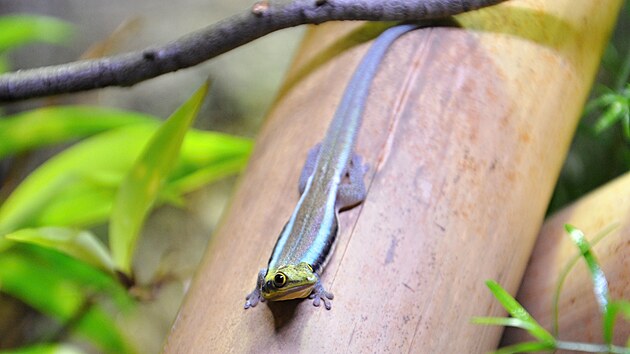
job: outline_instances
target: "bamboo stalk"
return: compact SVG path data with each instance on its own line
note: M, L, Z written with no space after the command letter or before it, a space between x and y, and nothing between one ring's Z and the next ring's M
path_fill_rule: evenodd
M499 315L502 310L483 285L487 278L495 279L512 291L518 286L599 60L621 1L613 1L603 10L596 1L557 0L553 1L516 1L457 17L463 28L443 27L428 28L408 33L394 44L373 84L357 148L370 167L366 180L369 194L363 205L341 214L339 244L323 276L323 282L335 295L332 311L313 307L309 301L276 302L243 311L244 296L253 289L257 270L264 267L278 235L297 201L297 180L308 149L321 139L349 77L369 45L358 39L375 26L352 23L334 23L318 26L308 33L288 75L287 80L257 140L255 151L221 224L211 241L164 349L166 353L215 352L480 352L496 347L502 329L470 324L471 315Z

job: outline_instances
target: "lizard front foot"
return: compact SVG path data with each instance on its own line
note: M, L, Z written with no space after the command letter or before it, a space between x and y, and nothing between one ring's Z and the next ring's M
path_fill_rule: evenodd
M320 301L323 301L324 305L327 310L331 309L332 305L330 300L333 300L334 296L332 293L326 291L323 287L319 281L313 290L313 292L309 295L309 299L313 299L313 304L316 308L320 306Z
M255 307L259 302L263 302L265 301L264 296L263 298L260 291L258 288L256 289L246 296L246 301L243 309L247 309L251 307Z

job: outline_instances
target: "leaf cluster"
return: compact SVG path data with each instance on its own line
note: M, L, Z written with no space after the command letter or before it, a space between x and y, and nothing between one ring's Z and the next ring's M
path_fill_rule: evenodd
M218 179L237 173L243 169L251 150L251 141L223 134L190 129L207 93L207 84L199 89L162 124L159 118L145 114L95 106L51 106L2 117L0 121L0 159L8 159L40 148L75 142L39 166L16 186L5 182L0 193L0 238L0 293L11 296L54 320L57 325L42 335L34 345L2 353L16 353L81 352L78 348L66 341L70 335L77 336L105 353L133 353L137 351L120 328L116 316L132 309L137 301L130 288L134 286L133 259L144 221L154 207L165 203L180 206L184 204L184 194ZM0 60L12 48L34 42L61 43L66 40L70 25L53 19L29 16L0 17ZM109 223L109 234L99 236L93 231L93 227Z

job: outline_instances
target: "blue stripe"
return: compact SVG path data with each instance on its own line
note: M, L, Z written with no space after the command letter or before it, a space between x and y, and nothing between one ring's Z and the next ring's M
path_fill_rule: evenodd
M344 94L323 141L316 161L313 175L309 177L306 187L292 215L278 239L269 261L268 268L272 269L295 262L306 262L315 268L323 265L328 258L336 240L336 202L339 185L350 160L360 126L370 86L381 62L390 45L401 35L411 30L416 29L417 25L399 25L388 29L381 34L370 48L355 71L345 90ZM313 193L322 193L326 192L325 201L321 199L325 196L309 195ZM296 221L298 215L304 216L304 220Z
M278 261L286 245L287 241L293 230L295 223L296 217L301 207L306 196L312 185L313 175L308 180L304 191L302 194L294 211L282 232L279 237L277 241L268 265L268 269L274 269L278 267Z

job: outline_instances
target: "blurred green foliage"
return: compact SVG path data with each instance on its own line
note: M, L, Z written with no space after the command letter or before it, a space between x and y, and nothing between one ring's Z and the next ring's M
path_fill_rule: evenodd
M73 330L86 336L105 352L116 353L132 352L108 315L100 309L97 301L86 294L101 294L101 291L87 291L105 277L125 294L124 282L119 282L115 272L123 272L126 279L133 279L132 263L134 250L144 218L153 205L165 202L182 204L182 195L212 181L238 172L244 167L251 149L251 141L222 134L188 129L205 97L206 88L202 88L163 124L156 118L134 113L96 107L50 107L13 116L4 124L2 133L9 137L0 144L5 153L17 153L49 144L66 142L70 139L85 138L56 155L34 170L8 197L0 207L0 290L63 322L72 323ZM24 250L44 247L52 254L72 259L102 275L83 278L84 283L77 283L67 276L72 270L59 268L60 262L49 262L44 268L31 257L24 257ZM126 225L110 227L110 243L119 256L116 264L109 249L87 228L108 221L113 225ZM31 124L33 120L45 122L46 130ZM70 322L79 313L80 319ZM36 144L29 141L36 136ZM89 310L82 309L88 302Z
M45 314L71 325L73 330L87 337L104 352L113 353L135 352L128 345L107 313L98 308L102 291L87 291L105 277L125 295L127 282L119 282L117 276L124 274L126 281L133 279L132 263L134 250L145 217L153 205L165 202L182 204L182 195L212 181L238 172L244 167L251 150L251 142L245 139L189 129L205 96L205 86L161 125L157 118L135 113L95 107L50 107L10 117L2 133L13 138L2 141L3 152L17 153L48 144L59 143L80 137L84 139L62 151L34 170L8 197L0 207L0 291L19 299ZM25 248L32 253L35 248L47 248L49 253L69 258L101 275L84 278L82 283L73 282L72 269L60 269L60 261L50 262L44 267L32 257L23 257ZM102 224L110 219L110 233L111 252L87 227ZM45 121L46 131L31 123L34 119ZM26 137L37 136L37 143L33 143Z
M244 168L252 147L250 140L217 133L190 129L208 90L206 84L163 123L156 117L140 113L95 106L51 106L0 118L0 159L53 145L74 143L57 154L32 171L0 204L0 292L19 300L57 322L37 343L5 352L20 353L76 353L81 351L65 341L78 335L102 353L137 353L119 327L116 317L133 308L137 300L128 289L134 285L133 255L146 216L154 206L164 203L184 205L183 195L208 183L239 172ZM44 17L30 16L13 16L0 19L0 56L6 58L5 54L14 47L34 42L62 43L68 39L72 27L64 22ZM88 228L108 222L110 248Z

